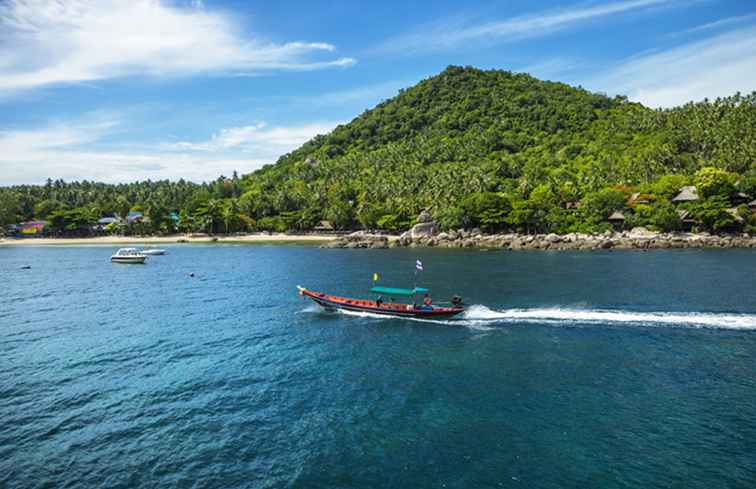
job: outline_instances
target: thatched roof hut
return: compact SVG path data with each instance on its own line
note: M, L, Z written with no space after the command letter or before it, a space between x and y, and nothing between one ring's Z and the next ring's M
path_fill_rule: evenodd
M698 201L699 197L695 186L684 186L678 195L672 199L672 202L677 203L691 202Z
M611 222L623 222L625 221L625 217L623 213L619 211L615 211L608 217L608 221Z
M319 224L314 227L315 232L316 231L332 231L335 229L333 225L330 221L324 220L319 222Z

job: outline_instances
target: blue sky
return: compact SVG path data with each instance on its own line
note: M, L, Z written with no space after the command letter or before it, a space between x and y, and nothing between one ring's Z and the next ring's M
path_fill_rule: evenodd
M0 185L43 182L47 177L115 182L170 178L202 181L235 171L244 174L274 160L317 134L324 133L419 80L434 75L450 64L528 72L542 79L556 80L611 94L623 94L652 107L669 107L690 101L756 90L756 0L617 0L601 1L550 0L462 2L454 1L412 2L283 1L279 2L147 0L0 0Z

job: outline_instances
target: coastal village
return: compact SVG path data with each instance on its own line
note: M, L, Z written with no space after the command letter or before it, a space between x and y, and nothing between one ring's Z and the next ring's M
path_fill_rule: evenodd
M410 246L552 250L635 249L722 247L756 248L756 238L750 234L735 232L752 216L756 216L756 198L736 190L729 197L730 207L725 210L735 225L729 232L713 235L700 229L701 224L691 212L690 207L701 200L697 188L691 185L682 187L671 201L679 218L679 231L666 233L644 227L630 227L628 217L637 207L650 205L656 197L638 192L631 193L626 202L626 209L613 211L605 220L612 228L602 233L570 233L563 235L553 234L491 233L479 228L450 230L442 232L439 224L427 210L420 213L411 229L397 236L380 230L338 229L329 221L322 220L310 230L286 233L293 236L305 234L321 236L329 240L323 247L331 248L381 248ZM0 237L12 241L39 238L81 238L114 236L141 239L149 235L150 218L142 212L130 211L124 216L111 215L103 216L95 222L82 221L57 230L50 220L37 220L8 225ZM179 230L179 212L171 211L168 215L167 236L175 236ZM176 242L185 241L187 237L208 238L209 234L196 232L177 237ZM568 203L567 206L580 209L582 202Z

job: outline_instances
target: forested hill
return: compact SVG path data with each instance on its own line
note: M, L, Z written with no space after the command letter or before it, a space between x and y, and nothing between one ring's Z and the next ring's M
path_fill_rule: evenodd
M608 227L607 217L616 210L625 213L628 226L641 225L667 230L680 228L680 207L674 208L669 200L684 186L695 184L702 199L684 206L702 229L714 231L756 231L756 220L743 205L745 197L756 198L756 93L694 103L668 110L653 110L619 97L612 98L560 83L542 81L527 75L497 70L452 67L405 90L326 135L318 136L273 164L245 176L193 186L184 182L144 182L124 187L97 184L50 182L45 186L0 187L0 224L34 218L53 220L57 230L77 228L97 216L134 210L145 212L151 224L140 231L206 230L213 231L311 229L324 219L341 229L360 227L396 231L407 229L421 210L427 208L444 228L473 227L539 232L599 231ZM178 223L165 218L170 210L179 214ZM740 204L740 220L731 211Z
M428 208L449 227L476 223L474 194L493 193L500 197L500 224L519 228L532 210L526 203L534 197L550 208L561 209L611 185L623 185L623 189L662 194L659 200L666 199L701 168L713 167L740 175L752 174L756 169L756 94L702 102L662 111L649 109L624 97L611 98L559 83L541 81L528 75L496 70L450 67L438 75L421 82L326 135L317 137L274 164L243 178L250 198L255 202L257 215L275 214L307 222L321 216L343 227L358 222L365 227L405 228L421 208ZM589 218L541 210L543 216L533 228L564 230ZM679 175L676 179L662 179L660 190L649 186L665 175ZM526 217L516 215L520 209L527 209Z

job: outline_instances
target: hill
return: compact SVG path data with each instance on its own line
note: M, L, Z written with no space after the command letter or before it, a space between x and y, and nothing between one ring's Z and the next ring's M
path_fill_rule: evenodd
M696 184L703 199L686 207L702 228L713 231L756 230L756 220L741 207L739 219L729 210L743 201L732 196L740 192L756 198L756 93L694 103L668 110L654 110L620 97L612 98L561 83L541 81L526 74L452 66L383 102L326 135L318 136L272 164L248 175L197 185L184 182L147 182L116 186L88 183L49 182L44 186L0 187L0 224L53 216L56 233L85 229L85 223L102 215L138 210L150 218L138 232L165 232L177 229L212 231L312 229L323 219L342 229L357 227L400 231L408 228L422 209L428 209L444 228L475 227L535 232L601 231L609 226L607 219L614 210L626 213L628 226L642 225L671 230L683 225L669 201L684 185ZM178 213L179 220L166 218L170 210Z
M364 227L406 228L422 208L429 208L448 227L475 224L475 194L495 193L508 203L501 203L502 223L522 227L511 211L534 197L563 209L612 184L652 193L651 184L664 175L680 175L675 181L679 187L705 166L743 175L756 172L756 94L702 102L664 111L653 110L621 97L611 98L559 83L541 81L528 75L496 70L484 71L472 68L450 67L438 75L425 80L326 135L317 137L275 163L244 178L248 199L258 217L279 215L290 225L308 227L321 216L344 228L357 221ZM570 217L557 212L551 220L562 220L564 225L550 225L535 218L533 227L545 230L568 230Z

